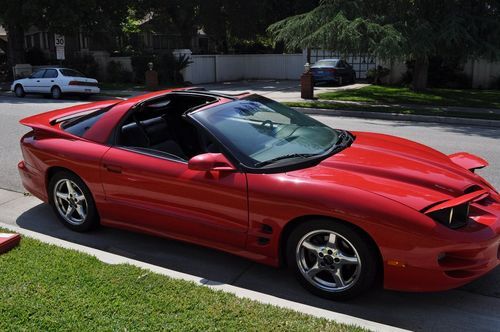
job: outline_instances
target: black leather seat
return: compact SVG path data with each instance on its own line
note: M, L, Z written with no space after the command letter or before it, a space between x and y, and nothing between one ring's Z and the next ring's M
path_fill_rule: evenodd
M121 145L133 147L140 147L152 149L175 155L184 159L186 159L185 154L179 144L172 138L166 120L161 117L150 119L139 122L140 126L134 122L126 125L122 127L122 133L120 141Z

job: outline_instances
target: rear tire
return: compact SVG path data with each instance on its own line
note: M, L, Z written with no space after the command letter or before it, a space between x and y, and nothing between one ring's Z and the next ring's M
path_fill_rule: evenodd
M21 98L25 97L25 92L23 87L21 87L23 86L19 84L17 85L16 86L14 90L16 97Z
M50 180L48 191L49 202L59 220L67 227L78 232L85 232L95 228L99 225L99 217L93 197L90 191L84 182L79 177L72 173L67 171L59 171Z
M352 226L329 219L315 219L298 225L292 232L287 240L286 255L288 266L295 274L298 280L307 290L321 297L334 300L345 300L355 297L371 288L377 278L379 267L377 252L363 234Z
M51 90L51 95L52 99L60 99L62 97L62 93L61 89L57 86L53 86Z

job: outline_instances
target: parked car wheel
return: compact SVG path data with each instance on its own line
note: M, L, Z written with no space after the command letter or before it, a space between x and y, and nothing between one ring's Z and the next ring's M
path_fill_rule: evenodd
M87 231L96 227L99 223L99 216L92 196L90 191L83 181L79 177L72 173L65 171L61 171L54 175L50 181L49 186L49 202L58 218L64 225L73 230L81 232Z
M344 300L354 297L370 288L375 282L378 269L377 265L378 259L375 250L357 230L352 227L330 220L315 220L301 224L292 231L287 242L287 256L288 266L293 270L301 284L311 292L325 298L337 300Z
M54 99L60 99L62 95L61 89L59 87L55 86L53 88L52 86L51 93L51 97Z
M14 93L15 92L16 97L21 98L25 97L25 92L23 87L19 84L15 87Z

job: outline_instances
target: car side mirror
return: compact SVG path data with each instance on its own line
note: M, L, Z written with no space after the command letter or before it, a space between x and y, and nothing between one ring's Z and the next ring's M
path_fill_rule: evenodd
M223 154L219 153L205 153L192 157L188 162L188 167L190 170L203 171L216 171L223 172L221 171L230 172L237 170L231 163Z

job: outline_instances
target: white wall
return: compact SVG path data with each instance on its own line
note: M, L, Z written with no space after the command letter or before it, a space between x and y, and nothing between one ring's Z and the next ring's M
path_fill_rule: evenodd
M303 72L306 59L304 54L246 54L242 55L191 55L192 64L184 71L184 79L195 84L230 81L248 79L267 79L298 80Z

